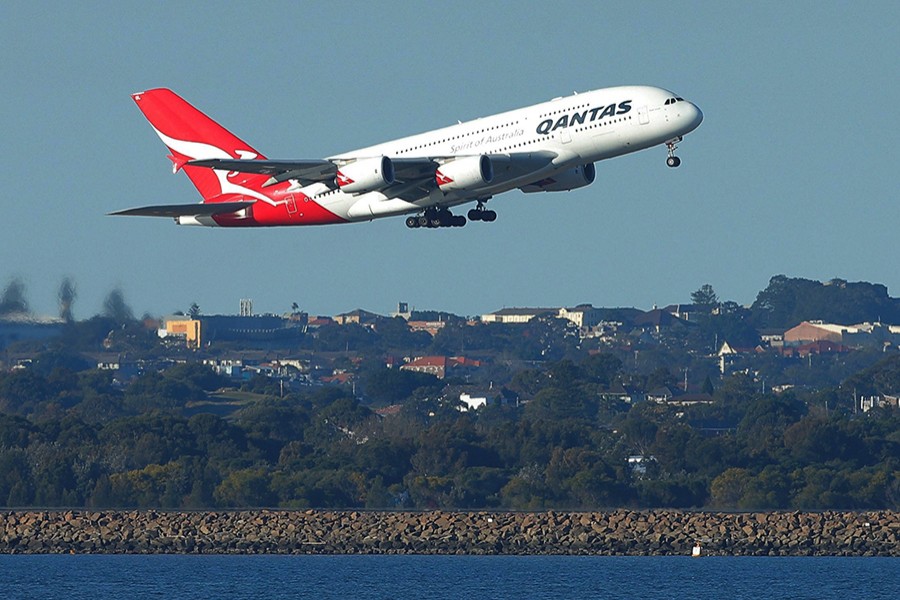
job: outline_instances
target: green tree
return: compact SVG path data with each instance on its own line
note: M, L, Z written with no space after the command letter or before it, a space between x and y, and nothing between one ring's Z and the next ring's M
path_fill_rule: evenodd
M261 468L250 468L230 472L216 488L213 495L218 506L225 508L244 508L273 506L275 497L270 488L270 477L266 470Z
M737 508L747 489L752 476L746 469L740 468L729 468L712 481L710 487L711 503L718 508Z
M719 305L719 299L713 288L710 284L703 284L699 289L691 293L691 299L693 304L707 312L710 312Z
M581 364L581 369L585 376L591 380L603 386L609 386L616 380L623 370L623 362L616 356L609 353L599 353L588 356Z
M418 388L425 388L431 392L437 392L443 385L439 379L433 375L406 370L386 368L382 367L364 372L361 377L361 385L367 397L374 403L393 404L409 398Z

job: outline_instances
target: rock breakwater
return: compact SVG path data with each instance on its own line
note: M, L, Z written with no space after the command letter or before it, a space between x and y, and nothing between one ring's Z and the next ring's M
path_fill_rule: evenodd
M647 511L618 510L606 512L410 512L249 510L213 512L114 511L0 511L0 553L194 553L211 554L260 553L299 554L559 554L582 555L687 555L696 544L704 555L828 556L900 556L900 513L888 511L866 512L809 512L723 513L661 510Z

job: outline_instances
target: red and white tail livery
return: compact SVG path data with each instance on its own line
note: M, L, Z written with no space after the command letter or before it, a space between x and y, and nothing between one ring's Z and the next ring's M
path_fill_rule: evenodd
M116 215L169 216L182 225L237 227L328 224L369 220L404 214L409 228L463 226L467 216L452 214L452 208L472 201L477 205L466 213L470 221L495 221L497 212L485 208L486 201L498 194L518 188L524 192L567 191L591 184L595 177L595 162L659 145L668 147L667 166L678 167L681 161L674 153L677 142L700 125L703 115L697 106L660 87L622 85L569 96L322 159L270 160L167 88L153 89L131 96L169 151L174 173L183 170L200 193L202 204L148 206L110 213Z

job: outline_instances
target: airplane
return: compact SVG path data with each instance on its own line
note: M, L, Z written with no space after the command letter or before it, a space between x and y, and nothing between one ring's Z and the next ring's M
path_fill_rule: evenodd
M147 206L108 213L112 215L172 217L180 225L244 227L316 225L365 221L404 214L408 228L460 227L471 221L492 222L498 215L484 204L496 195L515 189L528 193L566 191L590 185L596 178L595 162L665 144L668 167L678 167L682 160L675 155L676 144L699 126L704 116L696 105L667 90L649 86L619 86L572 95L321 159L297 160L270 160L169 89L157 87L131 96L169 151L174 173L183 170L200 193L203 202L192 204ZM465 216L451 213L452 208L475 201Z

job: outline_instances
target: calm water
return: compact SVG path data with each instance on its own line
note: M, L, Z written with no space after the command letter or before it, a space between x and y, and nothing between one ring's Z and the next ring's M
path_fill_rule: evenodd
M177 598L194 599L257 598L269 600L292 598L406 599L464 599L675 598L680 600L788 598L795 599L897 599L900 595L900 559L874 558L636 557L477 557L409 556L149 556L50 555L44 556L0 556L0 599L33 599L100 600L130 598Z

